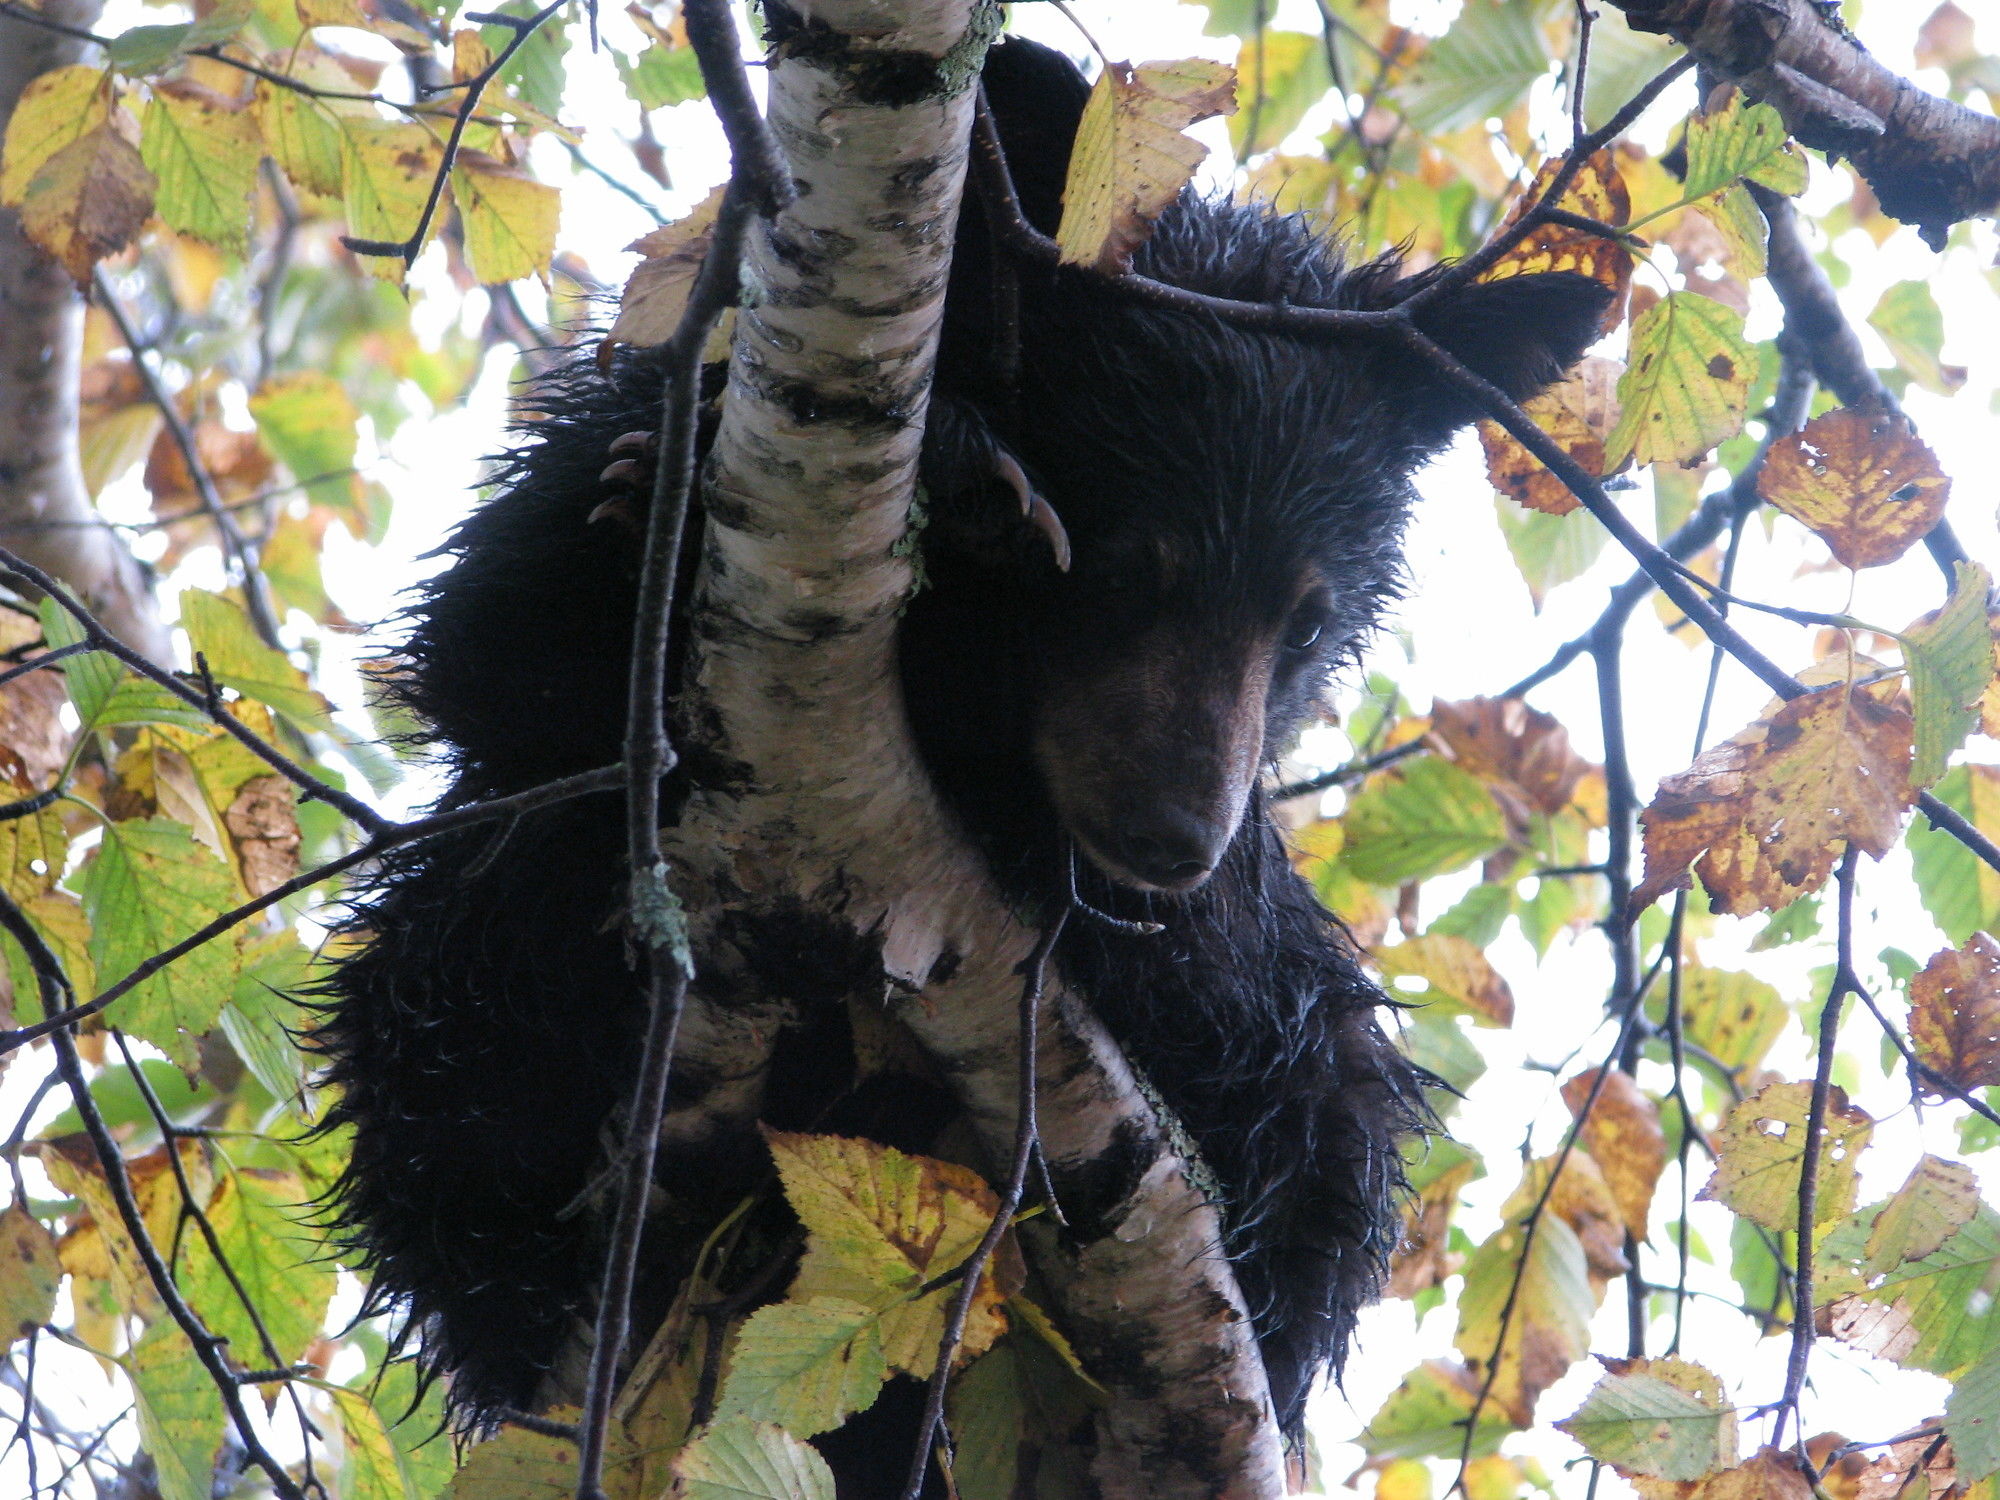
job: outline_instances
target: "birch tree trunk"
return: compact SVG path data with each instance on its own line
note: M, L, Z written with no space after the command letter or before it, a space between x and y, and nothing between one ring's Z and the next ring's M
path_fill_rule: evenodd
M759 303L742 314L706 494L708 525L684 727L708 756L741 769L728 789L698 794L671 835L677 885L694 915L697 952L714 953L722 919L826 920L879 940L890 1003L955 1083L992 1166L1008 1160L1015 1132L1020 972L1037 936L1013 917L935 799L905 730L893 650L897 616L912 576L896 545L905 535L979 64L998 17L972 0L813 0L801 14L812 45L780 48L770 71L770 119L801 187L796 205L754 236L746 271ZM1073 1228L1029 1227L1026 1246L1086 1367L1111 1390L1099 1427L1094 1475L1108 1497L1263 1497L1284 1493L1282 1455L1251 1325L1219 1243L1220 1225L1118 1053L1082 1003L1054 984L1045 998L1039 1045L1041 1140ZM773 1010L712 997L692 999L676 1067L715 1086L669 1125L668 1134L697 1133L721 1114L754 1112Z

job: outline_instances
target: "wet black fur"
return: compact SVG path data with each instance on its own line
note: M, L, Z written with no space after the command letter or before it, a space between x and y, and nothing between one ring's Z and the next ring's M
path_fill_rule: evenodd
M1236 638L1272 628L1302 563L1324 575L1334 602L1318 644L1274 676L1265 751L1275 757L1316 703L1328 671L1354 657L1396 586L1410 472L1471 415L1423 366L1372 343L1277 336L1124 302L1078 274L1019 269L1019 379L1005 380L994 261L976 204L962 222L923 466L925 586L909 605L901 640L907 709L927 767L1013 897L1032 916L1066 893L1064 843L1027 746L1037 689L1077 651L1108 651L1162 619ZM404 1306L462 1415L529 1405L601 1271L593 1214L564 1214L604 1166L608 1124L631 1084L640 1014L620 926L623 837L619 799L605 796L397 852L354 917L371 941L336 972L320 1037L355 1152L336 1212L371 1266L376 1303ZM1254 806L1214 876L1190 897L1144 897L1080 866L1081 891L1095 907L1166 924L1155 937L1072 920L1057 961L1193 1138L1218 1186L1235 1271L1253 1310L1280 1418L1295 1424L1313 1376L1341 1360L1358 1308L1374 1297L1397 1226L1397 1143L1424 1115L1418 1077L1377 1026L1378 993ZM616 523L588 524L612 437L655 424L660 376L646 357L620 357L606 376L582 367L535 390L526 443L507 457L496 495L454 533L454 565L422 591L399 688L455 771L445 807L508 792L619 758L637 546ZM796 1001L800 1021L781 1038L764 1118L925 1148L949 1116L948 1096L932 1086L850 1090L843 996L881 992L866 946L782 925L733 935L723 962L704 955L709 985L773 986ZM1298 218L1187 196L1164 217L1137 264L1149 276L1220 296L1332 306L1383 306L1408 292L1393 260L1351 268ZM1592 340L1603 298L1581 278L1549 275L1470 289L1425 317L1430 333L1513 395L1536 390ZM1083 83L1046 50L1012 41L994 49L985 76L1028 212L1050 229ZM764 1168L754 1138L670 1153L660 1167L666 1205L649 1231L641 1314L658 1313L706 1228ZM990 471L994 445L1013 452L1068 525L1076 566L1065 577ZM1080 1233L1116 1185L1080 1180L1056 1185ZM1153 574L1163 536L1181 562L1169 590Z

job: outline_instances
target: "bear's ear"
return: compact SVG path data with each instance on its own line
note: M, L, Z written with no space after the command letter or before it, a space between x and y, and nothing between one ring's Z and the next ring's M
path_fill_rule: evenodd
M1549 272L1474 283L1426 304L1415 316L1418 329L1471 370L1487 379L1516 401L1527 400L1558 379L1600 335L1602 319L1613 294L1600 282L1573 272ZM1411 394L1404 410L1420 443L1442 445L1459 428L1485 415L1463 390L1421 356L1405 349L1391 356L1397 385Z

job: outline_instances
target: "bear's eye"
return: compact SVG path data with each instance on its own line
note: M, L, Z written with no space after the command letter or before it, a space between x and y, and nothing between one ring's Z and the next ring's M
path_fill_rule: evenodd
M1325 629L1326 621L1323 606L1315 602L1298 609L1285 628L1281 643L1285 650L1291 652L1304 652L1314 646L1320 639Z

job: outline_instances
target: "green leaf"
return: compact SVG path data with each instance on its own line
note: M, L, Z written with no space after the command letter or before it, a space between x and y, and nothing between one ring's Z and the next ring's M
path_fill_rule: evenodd
M363 1390L317 1383L317 1388L329 1394L342 1436L338 1494L341 1500L417 1500L417 1494L404 1467L402 1452L393 1440L383 1413Z
M1795 193L1804 187L1805 167L1803 158L1787 155L1788 132L1779 111L1769 105L1749 102L1739 93L1722 109L1690 118L1686 136L1687 169L1683 185L1687 198L1701 198L1748 176L1777 191Z
M52 1318L63 1272L54 1239L47 1228L21 1205L15 1203L0 1211L0 1348L29 1333Z
M187 1338L175 1324L163 1318L146 1332L121 1363L132 1383L136 1403L141 1447L154 1461L161 1500L210 1500L214 1479L214 1462L222 1441L225 1413L221 1394Z
M157 179L156 210L176 230L223 249L242 254L248 250L251 200L263 146L254 118L247 109L233 109L206 92L157 87L145 111L140 142L141 158Z
M1910 280L1891 285L1882 295L1866 320L1886 342L1898 368L1914 382L1937 395L1951 396L1965 383L1965 368L1942 364L1941 351L1945 336L1944 317L1928 281Z
M1819 1297L1830 1331L1845 1342L1904 1366L1952 1378L2000 1351L2000 1306L1990 1290L2000 1282L2000 1216L1982 1203L1970 1220L1932 1254L1877 1275L1866 1270L1866 1245L1883 1206L1867 1209L1830 1231L1820 1246L1821 1273Z
M666 48L655 44L648 46L635 60L613 50L612 57L626 90L641 107L647 111L705 98L706 88L693 47Z
M381 1367L374 1379L355 1385L368 1391L377 1410L388 1423L390 1436L402 1458L402 1470L407 1480L409 1500L429 1500L446 1492L457 1467L441 1381L421 1382L414 1362L398 1359Z
M84 732L94 732L129 724L169 724L194 730L208 727L208 716L150 680L134 676L116 658L95 649L64 660L62 667L65 685ZM39 611L46 639L52 649L84 640L82 627L53 600L44 599Z
M1505 883L1491 882L1475 886L1454 905L1430 924L1425 933L1462 937L1480 948L1488 947L1499 935L1514 906L1513 889Z
M719 1419L703 1431L675 1460L676 1494L682 1500L834 1500L835 1490L831 1469L813 1448L773 1423Z
M1268 29L1247 37L1237 58L1237 111L1227 121L1232 145L1240 160L1282 143L1308 111L1323 98L1333 83L1327 69L1323 38L1317 35Z
M240 947L241 970L219 1020L236 1053L275 1099L286 1100L295 1097L306 1082L308 1063L295 1038L312 1029L312 1018L294 997L305 988L312 957L290 932L250 939Z
M1537 612L1550 591L1588 571L1604 550L1608 533L1582 508L1562 516L1526 509L1504 497L1496 497L1496 515L1503 535Z
M1943 1422L1961 1482L1977 1482L2000 1470L2000 1352L1996 1352L1959 1378L1946 1398Z
M1820 935L1819 897L1817 893L1798 899L1773 914L1749 945L1751 952L1762 952L1813 939Z
M288 1365L297 1361L322 1330L335 1283L335 1268L318 1236L305 1229L299 1220L312 1211L304 1184L290 1173L244 1168L223 1173L205 1210L228 1265L245 1291L275 1349L265 1348L255 1323L229 1278L199 1235L186 1249L182 1288L211 1331L228 1338L230 1358L245 1365Z
M1372 1459L1440 1457L1457 1458L1464 1447L1466 1426L1480 1392L1481 1381L1463 1366L1451 1360L1426 1360L1408 1375L1374 1415L1356 1441ZM1483 1403L1468 1456L1479 1457L1495 1452L1512 1427L1491 1399Z
M1865 1268L1876 1274L1885 1274L1905 1263L1921 1259L1935 1252L1973 1216L1979 1205L1977 1178L1969 1167L1926 1154L1918 1161L1904 1185L1883 1205L1868 1234L1864 1250Z
M1411 1060L1440 1079L1452 1090L1463 1093L1486 1072L1487 1062L1465 1031L1452 1017L1419 1013L1403 1026L1400 1038L1402 1049ZM1434 1105L1442 1115L1449 1116L1457 1102L1453 1096L1441 1093L1434 1096Z
M1529 0L1469 0L1448 33L1426 52L1410 84L1400 92L1400 102L1408 123L1425 133L1438 133L1493 116L1504 115L1526 97L1529 88L1552 69L1538 26L1540 6Z
M1701 1201L1717 1201L1774 1233L1797 1227L1801 1179L1812 1091L1809 1083L1778 1083L1770 1085L1732 1109L1718 1138L1714 1173L1696 1197ZM1851 1209L1856 1188L1857 1158L1870 1139L1873 1118L1848 1103L1845 1091L1836 1086L1830 1090L1816 1165L1815 1223L1823 1226L1845 1217Z
M570 47L568 29L559 18L551 18L532 34L496 76L500 83L524 102L548 117L560 115L566 74L564 60ZM480 28L480 36L496 58L517 34L510 28L489 24ZM506 0L487 9L523 20L532 17L540 7L525 0Z
M173 945L233 905L234 881L228 866L180 823L158 818L108 824L96 856L83 868L79 883L91 927L91 956L105 984L122 979L150 957ZM117 1002L108 1019L126 1031L158 1047L191 1075L198 1062L196 1040L212 1029L235 982L235 949L225 938L202 945L145 980Z
M1454 871L1498 847L1506 839L1503 813L1481 783L1459 767L1434 756L1415 758L1369 784L1355 798L1342 819L1347 833L1341 860L1356 877L1376 885L1390 886Z
M294 479L305 485L310 499L350 518L356 514L358 487L354 471L359 415L350 396L338 381L319 371L305 371L265 382L249 400L250 411L266 447L290 470ZM350 523L350 533L368 539Z
M1915 726L1915 753L1911 771L1912 785L1927 788L1944 774L1949 756L1961 746L1979 721L1978 702L1993 678L1995 665L1986 604L1993 583L1988 571L1979 564L1961 561L1955 565L1955 583L1949 600L1930 623L1913 628L1901 637L1910 674Z
M953 1448L952 1476L963 1500L1014 1500L1026 1412L1020 1375L1011 1337L966 1367L951 1383L947 1415Z
M1920 814L1905 833L1918 893L1926 911L1955 946L1963 946L1977 930L2000 930L2000 875L1950 833L1936 829ZM1989 837L2000 838L2000 767L1962 764L1947 771L1934 788L1934 794Z
M325 729L328 708L324 698L311 687L304 674L279 651L262 642L245 612L229 598L190 588L180 595L181 624L188 633L192 649L204 659L217 682L281 712L305 730Z
M1757 353L1743 337L1743 315L1722 303L1688 291L1674 291L1639 316L1631 328L1628 366L1618 385L1619 419L1606 441L1605 469L1611 473L1630 458L1640 464L1696 459L1743 427L1750 387L1758 367Z
M880 1343L878 1314L870 1308L835 1298L816 1298L809 1302L769 1305L752 1314L738 1334L717 1408L718 1418L734 1416L778 1424L790 1432L811 1436L832 1429L871 1403L890 1373Z
M1669 1359L1606 1360L1608 1369L1574 1415L1554 1425L1578 1441L1594 1458L1617 1465L1622 1472L1677 1481L1692 1481L1732 1465L1737 1458L1736 1416L1718 1377L1698 1364Z

